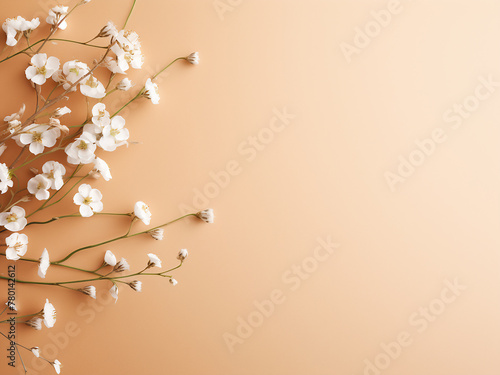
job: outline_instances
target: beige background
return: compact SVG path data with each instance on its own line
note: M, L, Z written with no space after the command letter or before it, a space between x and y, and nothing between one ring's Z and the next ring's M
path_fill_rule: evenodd
M219 16L212 0L139 1L128 26L140 34L146 56L145 70L133 78L148 77L173 58L198 50L202 59L199 67L178 63L161 78L159 107L144 101L125 114L135 145L105 156L112 167L113 181L92 183L103 192L105 211L128 211L139 198L151 204L154 225L179 216L184 206L194 206L195 190L213 189L212 175L237 162L237 173L206 204L216 210L216 224L209 226L190 219L169 228L162 243L145 238L116 244L108 248L128 259L136 271L144 264L147 252L155 252L168 264L174 264L177 251L185 246L191 252L185 265L175 276L180 284L174 288L163 280L145 279L142 294L123 288L116 306L106 297L96 301L55 288L18 288L19 305L29 312L40 307L48 295L59 313L55 328L38 332L19 327L21 340L61 359L64 374L295 375L378 374L365 366L378 360L383 375L497 375L500 330L499 221L500 164L498 147L500 86L478 89L482 100L471 99L482 78L500 81L500 1L377 1L221 0L227 10ZM45 246L57 257L71 248L124 232L123 219L75 219L30 229L29 256L38 257ZM122 25L132 1L94 0L71 17L68 29L58 36L88 40L110 19ZM1 65L2 117L18 109L21 94L31 101L29 85L22 79L27 57ZM406 160L418 148L414 142L428 138L440 127L444 135L433 153L392 191L383 174L397 172L401 154ZM273 313L230 351L223 337L226 332L236 336L240 318L259 317L255 304L281 291L283 295ZM275 111L284 109L296 116L249 161L247 138L260 134L265 138ZM2 2L0 20L20 14L27 18L52 2ZM49 47L62 61L77 58L90 63L98 55L94 50L62 45ZM346 59L341 43L353 45L358 28L373 32L368 45ZM340 244L330 257L316 264L310 262L321 237ZM466 100L470 109L457 129L442 116ZM98 265L107 246L74 259L76 264ZM377 30L372 12L389 8L395 11L387 25ZM386 364L383 346L399 339L408 344L390 360ZM40 367L26 355L32 374L52 373L53 369ZM290 278L295 266L303 264L307 270L300 280ZM22 265L20 277L35 277L35 267ZM56 215L75 210L70 201L50 214ZM446 289L447 281L465 286L455 294ZM432 316L423 319L421 308L430 308ZM68 125L81 123L77 112ZM2 358L0 373L9 373ZM110 285L97 285L104 293Z

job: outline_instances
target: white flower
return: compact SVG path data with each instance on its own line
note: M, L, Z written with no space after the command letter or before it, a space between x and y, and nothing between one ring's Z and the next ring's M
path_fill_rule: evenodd
M118 74L126 74L126 72L120 68L120 67L117 60L110 56L107 56L104 61L104 66L113 73ZM127 64L127 68L128 70L128 66Z
M148 78L145 85L145 89L144 96L152 101L153 104L159 104L160 97L159 92L159 90L157 84L152 82L150 78Z
M131 268L125 258L121 258L121 260L116 264L114 268L114 272L122 272Z
M1 194L3 194L7 192L8 188L13 186L13 183L11 174L6 164L4 163L0 163L0 190Z
M83 79L80 83L80 92L85 96L98 99L102 98L106 95L106 91L104 85L94 77L91 75Z
M4 226L8 230L14 232L21 231L26 226L27 222L25 215L25 210L18 206L13 206L10 211L11 212L6 212L0 213L0 225Z
M14 302L10 301L8 302L6 302L7 307L8 305L9 310L14 311L18 311L16 306Z
M91 297L91 298L96 299L96 290L95 286L86 286L80 289L79 290L79 291Z
M196 216L207 223L211 224L212 223L214 222L214 214L213 209L207 209L197 213Z
M14 120L20 120L23 115L25 111L25 104L23 104L18 112L11 114L13 115L7 116L4 119L5 122L10 122Z
M102 138L98 141L98 145L106 151L114 151L117 147L127 143L126 141L129 137L129 131L125 127L125 119L120 116L116 116L112 118L111 123L103 128L102 133Z
M71 143L65 148L65 152L68 156L67 161L71 164L87 164L92 162L95 158L94 153L96 149L96 140L95 136L89 133L84 131L80 137L75 139L75 141Z
M44 323L47 328L52 328L54 325L56 321L56 311L54 307L49 301L47 298L44 306L43 313L43 317Z
M163 240L164 236L164 231L162 228L159 228L152 230L148 232L151 236L153 239L158 240Z
M179 261L184 261L187 257L188 256L188 252L187 249L181 249L179 253L178 254L177 259L181 260Z
M62 72L64 75L64 79L62 79L64 89L67 90L75 83L81 79L87 74L88 74L90 70L86 64L77 60L72 60L67 62L63 66ZM54 74L53 78L57 83L62 77ZM72 91L76 91L76 87L73 87ZM80 85L82 82L80 80Z
M104 257L104 262L106 265L113 266L113 267L116 265L117 261L115 255L109 250L107 250Z
M64 107L57 108L55 112L54 113L54 117L60 117L66 114L67 114L71 113L71 109L70 109L66 106Z
M56 359L52 364L57 374L60 374L60 370L62 366L61 362L60 361Z
M29 180L27 186L29 193L34 195L39 200L46 200L51 196L48 190L51 186L51 181L43 175L39 174Z
M142 282L140 281L134 280L128 284L133 290L137 292L141 292L142 288Z
M32 154L37 155L43 152L45 147L53 147L61 133L58 128L51 128L47 125L32 124L23 129L22 133L19 136L19 142L24 145L29 145L29 149Z
M119 291L117 286L116 284L112 286L109 291L111 295L115 300L115 304L117 302L118 296Z
M67 25L66 19L65 21L59 22L67 15L68 11L68 7L66 6L56 6L49 10L49 14L46 20L47 23L53 25L53 27L56 27L59 23L58 27L62 30L66 29Z
M38 18L34 18L30 21L25 20L23 17L19 16L13 19L8 19L3 23L2 28L7 35L7 39L6 44L9 46L15 46L17 43L23 32L27 34L31 33L35 29L41 24Z
M17 260L21 257L25 255L27 251L28 236L24 234L14 233L6 238L6 243L7 247L6 252L6 259L13 260Z
M94 170L95 170L107 181L108 181L112 178L108 164L103 160L100 158L96 157L94 161Z
M144 224L148 225L150 224L151 216L152 216L148 205L141 201L137 201L134 208L134 213L136 217L143 221Z
M102 211L103 207L103 203L101 201L102 195L98 189L93 189L90 185L86 184L81 184L78 190L78 193L74 196L73 200L75 204L80 206L79 211L82 217L88 217L93 216L94 212L98 212Z
M132 31L126 30L121 30L114 38L115 42L111 48L111 51L115 53L117 57L117 64L120 71L125 72L131 66L135 69L140 69L142 66L144 61L144 57L141 51L141 46L138 34Z
M31 349L32 353L36 356L35 357L39 358L40 356L40 352L39 347L32 347Z
M104 103L98 103L93 106L92 111L92 123L99 127L99 129L98 133L101 133L103 127L109 125L111 121L109 112L106 109L106 107Z
M116 27L113 22L109 21L100 31L98 35L98 37L116 37L118 33L118 31Z
M192 53L186 57L186 60L190 63L194 65L198 65L199 63L199 56L198 52L194 52Z
M172 278L170 278L169 281L173 286L176 286L178 283L176 279Z
M41 330L42 328L42 321L43 321L40 317L36 316L26 322L26 326L27 325L35 329L36 330Z
M148 255L149 259L148 264L148 268L152 267L156 267L160 268L162 267L161 262L162 264L161 260L154 254L150 253Z
M54 57L49 57L47 60L47 55L44 53L39 53L34 55L31 59L31 65L25 71L26 78L36 84L41 85L45 83L47 78L50 78L59 68L60 63L58 58Z
M63 176L65 175L66 171L64 165L58 162L54 161L48 161L42 166L43 176L51 182L49 187L55 190L59 190L64 184Z
M45 248L39 260L40 261L39 266L38 273L39 277L44 278L45 278L46 274L47 271L50 265L50 261L48 252L46 248Z
M119 82L116 86L116 89L123 91L128 91L132 86L132 81L130 80L131 79L125 78Z

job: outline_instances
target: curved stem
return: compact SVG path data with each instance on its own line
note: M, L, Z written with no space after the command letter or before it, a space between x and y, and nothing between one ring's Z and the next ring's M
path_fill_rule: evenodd
M53 262L59 264L66 261L73 256L78 253L84 250L97 247L113 242L123 239L134 237L143 234L145 234L152 230L158 229L160 228L176 222L184 218L191 216L196 216L196 214L192 213L191 214L187 214L180 217L176 219L166 223L150 229L133 234L129 234L130 230L125 234L121 236L105 241L95 244L86 246L75 250L70 253L65 257L60 260Z
M126 26L132 13L134 8L136 4L136 0L134 0L131 8L124 24L122 28L123 29L125 29Z

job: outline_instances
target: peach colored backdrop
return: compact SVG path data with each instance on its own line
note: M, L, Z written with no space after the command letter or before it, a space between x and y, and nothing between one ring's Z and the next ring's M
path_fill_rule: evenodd
M145 71L134 74L136 82L158 70L164 63L197 50L202 58L198 67L178 63L160 78L160 106L144 101L125 114L135 144L109 155L114 180L93 183L103 192L106 211L128 211L137 199L150 203L154 225L180 215L184 209L214 207L217 221L211 226L188 219L169 228L162 243L143 238L108 247L140 270L147 252L155 252L168 264L174 264L178 249L187 247L191 255L176 276L177 287L156 279L145 280L141 294L122 288L117 305L105 297L96 301L56 289L18 287L19 305L29 311L40 307L48 295L59 313L55 328L38 332L20 327L21 340L61 359L64 374L308 375L499 375L500 299L500 213L500 105L500 1L237 0L139 0L128 26L140 34L146 56ZM122 219L97 219L54 222L49 229L31 226L29 256L38 257L46 246L54 255L66 253L67 248L97 241L123 231ZM69 28L58 35L87 41L110 19L122 25L132 0L93 0L69 19ZM23 78L26 56L0 66L1 117L11 113L34 96ZM27 18L55 4L48 0L2 1L0 19L21 15ZM48 49L64 61L77 58L91 63L96 51L62 44ZM25 355L32 374L54 373ZM23 265L18 274L34 278L36 267ZM90 266L98 264L106 247L94 250ZM2 356L0 374L22 373L8 369ZM65 213L62 207L46 216ZM69 199L65 212L75 210Z

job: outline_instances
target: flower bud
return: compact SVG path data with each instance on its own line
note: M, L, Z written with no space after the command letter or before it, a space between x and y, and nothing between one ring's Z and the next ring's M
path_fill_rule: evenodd
M184 261L187 257L188 256L188 252L187 249L181 249L179 253L178 254L177 259L181 260L179 261Z
M164 230L161 228L157 228L159 229L155 229L148 232L151 236L153 239L158 240L163 240L164 236Z
M87 295L94 299L96 299L96 290L95 286L86 286L77 290L81 292Z
M140 281L135 280L127 284L133 289L133 290L137 292L141 292L142 288L142 282Z
M128 91L132 86L132 82L130 79L126 78L125 78L119 82L116 87L116 89L123 91Z
M173 286L177 285L178 283L176 279L172 278L170 278L169 281Z
M32 328L36 330L41 330L42 328L42 320L40 317L36 316L26 322L25 324Z
M114 272L122 272L130 269L128 262L127 263L126 259L122 258L115 266L114 268Z
M192 53L186 57L186 60L190 63L194 65L198 65L199 63L199 56L198 52L194 52Z
M211 224L212 223L214 222L214 214L213 209L206 209L202 211L201 211L196 214L196 216L207 223Z

